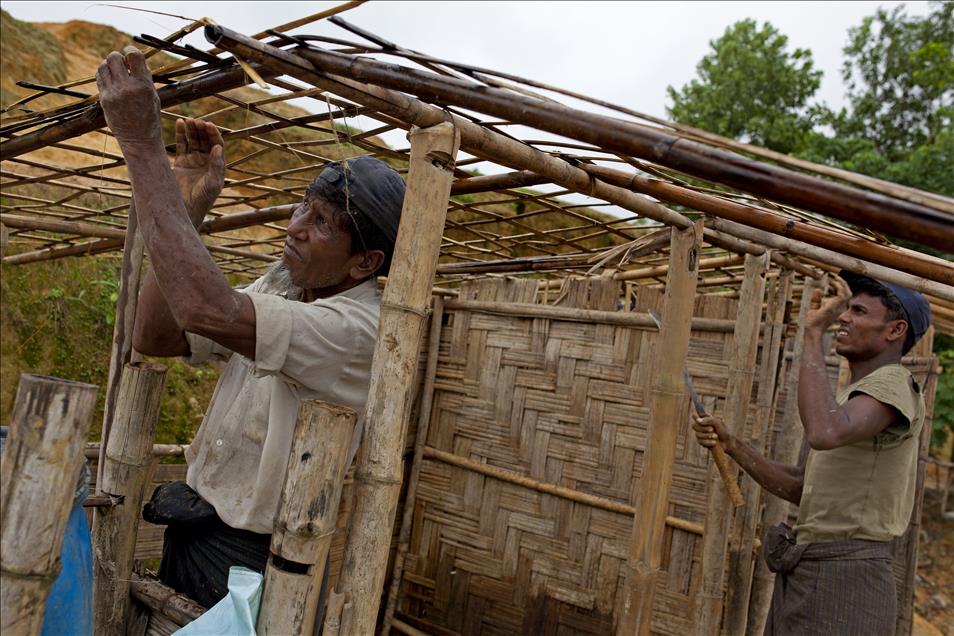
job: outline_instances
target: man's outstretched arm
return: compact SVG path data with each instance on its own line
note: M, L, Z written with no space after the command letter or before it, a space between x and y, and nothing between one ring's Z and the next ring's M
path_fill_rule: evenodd
M158 98L143 56L138 50L128 46L123 55L112 52L97 70L97 83L106 119L124 154L133 188L139 222L162 297L168 304L171 316L181 329L203 335L245 356L254 357L255 343L255 314L251 299L233 290L204 247L189 217L175 178L166 158L162 138Z
M747 473L764 488L776 496L796 504L800 503L804 477L804 469L767 459L744 442L733 437L729 434L721 417L707 415L703 417L694 416L693 427L696 433L697 441L703 446L710 448L720 442L724 445L726 452Z
M223 185L225 169L222 136L212 123L190 119L176 120L176 158L172 168L192 225L197 228L213 205ZM182 328L176 321L160 289L154 273L151 268L146 275L140 295L134 334L134 346L136 350L147 355L168 356L189 354L189 347Z

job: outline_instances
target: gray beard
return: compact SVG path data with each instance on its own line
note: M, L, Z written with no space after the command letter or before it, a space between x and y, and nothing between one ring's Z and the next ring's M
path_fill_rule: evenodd
M280 260L273 264L262 278L258 292L282 296L288 299L296 300L300 299L302 290L301 288L293 283L287 266L284 261Z

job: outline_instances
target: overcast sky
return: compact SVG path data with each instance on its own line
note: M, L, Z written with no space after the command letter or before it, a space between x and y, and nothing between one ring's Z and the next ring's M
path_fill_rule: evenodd
M419 2L371 1L344 14L346 19L400 45L437 56L532 78L616 103L656 116L665 116L667 85L681 86L695 77L695 65L708 51L709 41L720 36L730 24L745 18L768 21L789 37L791 47L809 48L824 76L819 96L831 106L842 105L844 92L839 73L848 30L881 6L891 7L899 3L881 2ZM192 18L206 17L248 35L333 6L338 2L259 2L113 2ZM126 33L164 36L185 24L183 20L90 2L4 2L1 6L21 21L63 21L79 19L112 25ZM293 32L322 34L355 39L329 23L316 23ZM926 2L907 2L909 13L921 15L930 11ZM200 36L191 43L208 48Z

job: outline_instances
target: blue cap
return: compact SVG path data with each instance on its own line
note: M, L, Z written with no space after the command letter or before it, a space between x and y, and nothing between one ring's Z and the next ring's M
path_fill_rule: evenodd
M839 275L846 281L854 293L857 282L870 281L886 289L898 302L901 306L905 315L905 319L908 324L908 335L904 352L906 353L924 334L931 325L931 312L928 300L919 292L884 281L875 279L848 271L842 270Z
M379 228L392 244L396 240L406 186L404 181L395 169L382 161L366 155L362 155L355 158L327 163L316 180L326 182L344 194L350 213L359 214L367 218Z

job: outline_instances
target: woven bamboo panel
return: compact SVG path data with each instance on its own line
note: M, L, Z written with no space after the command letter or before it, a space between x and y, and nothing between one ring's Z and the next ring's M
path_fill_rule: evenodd
M648 420L647 389L658 352L654 350L655 330L610 325L452 311L443 326L427 447L618 504L631 504L632 481L641 475ZM423 461L414 512L414 521L399 611L420 627L441 633L484 634L605 634L611 631L623 584L619 567L625 562L633 520L630 514L579 502L492 477L430 457ZM698 583L702 543L699 534L670 526L667 530L663 561L654 607L653 630L658 633L683 634L691 629L690 600ZM678 448L670 502L670 516L702 526L705 516L708 455L690 437L690 403L686 396ZM732 333L692 332L688 367L708 407L718 412L726 391ZM563 290L560 305L615 310L621 292L610 279L570 282ZM534 302L536 282L484 281L461 289L461 299L506 302ZM696 316L734 318L737 300L708 296L697 303ZM644 288L636 298L638 311L661 307L661 292Z

